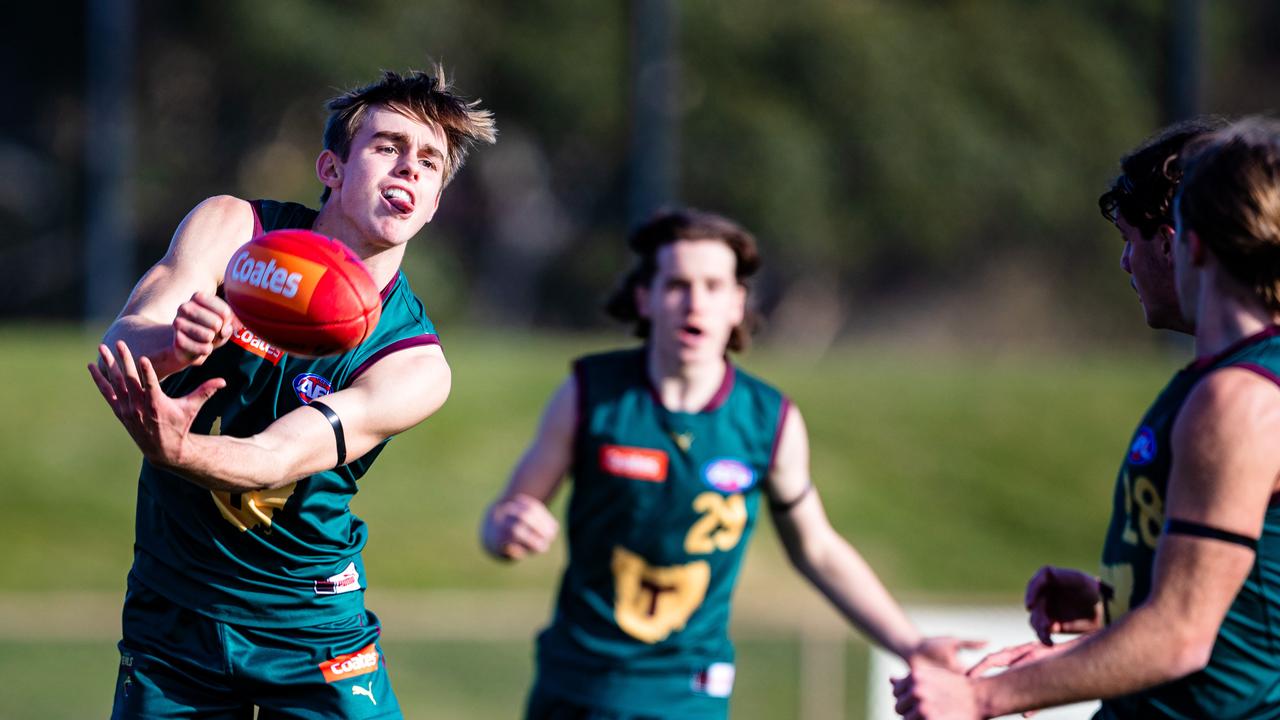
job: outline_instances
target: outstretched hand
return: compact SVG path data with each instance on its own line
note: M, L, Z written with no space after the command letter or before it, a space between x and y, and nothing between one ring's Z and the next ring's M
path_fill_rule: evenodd
M958 654L961 650L977 650L986 646L986 641L958 638L947 636L925 637L906 659L910 662L914 659L922 658L934 664L948 669L954 672L964 672L965 666L959 659Z
M1005 648L989 654L965 672L971 678L981 677L989 670L1015 667L1023 664L1032 663L1049 656L1056 655L1069 647L1073 641L1052 646L1045 645L1038 642L1031 642ZM1032 717L1036 711L1023 712L1022 717Z
M216 378L206 381L189 394L180 398L170 398L162 389L156 372L149 358L143 357L136 363L126 343L118 340L115 354L105 345L99 345L99 362L87 365L89 372L103 397L144 455L150 462L167 467L180 467L188 445L191 426L201 407L218 390L227 385L224 379Z

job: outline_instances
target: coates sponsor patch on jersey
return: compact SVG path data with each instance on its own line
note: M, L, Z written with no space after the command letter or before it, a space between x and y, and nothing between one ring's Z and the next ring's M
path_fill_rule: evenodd
M1133 465L1144 465L1153 461L1157 453L1156 439L1154 431L1149 427L1143 425L1135 436L1130 448L1128 456L1129 463Z
M718 458L707 463L703 469L703 477L705 482L712 487L723 492L732 493L744 491L754 485L756 478L755 472L746 464L738 460L730 458Z
M324 377L311 373L303 373L295 377L293 381L293 387L300 401L306 404L332 393L331 383Z
M281 349L271 345L248 329L241 327L236 330L232 338L233 342L249 352L264 358L276 366L284 353Z
M360 575L355 565L352 561L341 573L330 577L325 580L313 582L316 595L333 595L356 591L360 589Z
M607 473L621 477L652 482L663 482L667 479L668 459L666 452L660 450L616 445L603 445L600 450L600 468Z
M355 652L339 656L321 663L319 667L324 676L327 683L343 680L378 671L379 654L375 644L371 644Z

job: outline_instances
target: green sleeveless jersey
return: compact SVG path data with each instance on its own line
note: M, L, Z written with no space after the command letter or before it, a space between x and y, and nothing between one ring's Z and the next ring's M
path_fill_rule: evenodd
M1267 511L1254 566L1223 621L1206 669L1147 691L1103 702L1100 718L1254 719L1280 717L1280 508L1274 501ZM1275 327L1235 344L1218 355L1199 360L1176 373L1147 412L1134 435L1117 480L1113 512L1103 551L1102 574L1107 623L1114 622L1147 599L1151 588L1156 546L1164 525L1167 487L1173 459L1170 439L1177 415L1196 384L1213 370L1230 366L1250 369L1280 384L1280 327Z
M552 624L539 636L539 681L561 695L586 704L649 713L661 706L661 716L708 716L724 706L732 684L733 649L727 634L731 597L747 543L756 524L762 484L770 470L787 402L777 390L728 364L723 385L705 410L689 414L665 409L648 379L645 348L584 357L574 364L579 410L572 469L574 487L567 514L568 559Z
M133 577L177 604L222 621L266 627L297 627L329 622L361 611L366 578L360 554L367 538L366 526L348 509L358 483L383 448L384 442L357 460L277 489L240 493L212 492L144 461L139 481ZM414 346L438 343L434 328L400 272L382 292L382 313L374 332L365 342L345 354L318 358L295 357L272 346L246 329L238 329L232 341L215 351L201 366L191 367L164 380L164 389L171 396L184 396L212 377L226 378L227 384L205 404L194 422L192 432L244 437L259 433L279 417L329 393L343 389L385 355ZM255 236L265 230L310 227L318 213L296 204L255 201Z

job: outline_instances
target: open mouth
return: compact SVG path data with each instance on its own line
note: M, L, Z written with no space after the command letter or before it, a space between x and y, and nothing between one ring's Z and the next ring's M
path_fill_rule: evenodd
M684 324L678 329L677 336L680 343L684 345L692 345L698 343L704 333L700 327L690 324Z
M397 213L406 215L412 213L414 208L413 198L409 192L401 188L395 187L390 187L382 190L382 197Z

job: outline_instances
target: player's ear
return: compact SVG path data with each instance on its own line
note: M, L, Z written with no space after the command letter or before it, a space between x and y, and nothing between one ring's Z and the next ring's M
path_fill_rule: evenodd
M733 304L731 318L731 326L736 327L744 322L746 311L747 289L742 283L734 283L733 289L735 298Z
M1192 229L1187 228L1183 230L1183 242L1187 243L1187 250L1189 254L1189 258L1193 267L1202 267L1206 262L1208 255L1207 249L1198 234Z
M318 156L316 162L316 173L319 180L327 187L332 190L341 186L342 176L342 164L337 155L332 150L324 149Z
M648 319L650 316L648 307L649 297L649 288L641 283L636 283L633 287L633 298L636 312L639 317Z
M1155 236L1153 240L1160 243L1159 249L1166 260L1172 263L1173 259L1173 243L1176 237L1176 230L1171 224L1163 224L1157 228Z

